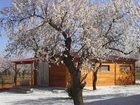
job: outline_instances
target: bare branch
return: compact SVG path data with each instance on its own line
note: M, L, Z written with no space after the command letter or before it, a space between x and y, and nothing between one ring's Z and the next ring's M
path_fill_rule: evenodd
M132 53L133 51L133 50L128 52L124 52L124 51L116 48L110 47L108 49L117 51L123 53L123 54L128 55Z
M67 12L65 12L64 17L63 15L62 20L60 24L60 28L62 28L63 24L64 21L67 14Z

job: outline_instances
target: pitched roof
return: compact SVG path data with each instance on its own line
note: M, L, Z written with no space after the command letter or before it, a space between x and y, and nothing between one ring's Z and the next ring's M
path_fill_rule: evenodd
M12 61L13 63L22 64L29 64L36 60L36 59L32 57L33 58L27 58L19 59Z
M128 57L124 57L114 56L110 56L104 59L107 61L118 62L119 61L124 62L128 61L126 62L131 62L134 61L132 62L139 60L137 59L132 58Z
M105 62L109 61L107 62L127 62L125 61L130 62L134 62L138 60L139 59L129 58L122 57L116 56L110 56L102 59L106 60L105 61ZM25 58L12 61L13 63L20 64L30 64L34 62L35 60L39 60L39 58L35 58L31 57L33 58ZM76 56L75 61L78 61L78 57L77 58ZM94 60L95 60L95 59L94 58Z

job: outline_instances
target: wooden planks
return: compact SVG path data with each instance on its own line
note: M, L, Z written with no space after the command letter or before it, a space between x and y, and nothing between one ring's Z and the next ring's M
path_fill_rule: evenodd
M97 86L102 86L113 85L118 84L118 78L122 76L123 75L125 74L120 73L120 64L122 64L122 62L118 63L113 63L109 62L111 63L102 63L102 65L109 65L110 70L108 71L103 71L99 70L97 76L98 77L97 82ZM66 87L67 84L70 80L70 75L66 67L64 66L66 65L62 65L62 64L58 66L54 64L52 64L50 69L49 72L49 83L50 85L48 86L61 87ZM83 77L88 73L86 80L85 78L86 86L92 86L93 78L94 78L93 75L93 71L90 70L84 65L82 69L83 69L81 73L82 78ZM127 84L131 84L134 83L135 79L134 74L135 70L134 69L134 63L129 63L131 62L127 63L132 66L132 68L131 66L133 72L127 73L130 75L125 75L126 77L130 76L132 78L127 80L130 80L128 81L123 81ZM122 82L121 84L123 84Z
M135 64L133 63L130 64L129 62L129 64L131 68L130 70L125 70L127 71L123 70L125 71L121 70L120 69L120 65L123 65L121 64L117 64L116 69L116 85L126 85L135 84ZM127 64L122 64L125 65L129 65Z
M56 87L66 87L66 69L64 65L60 64L59 66L52 64L51 63L51 68L49 68L49 86Z

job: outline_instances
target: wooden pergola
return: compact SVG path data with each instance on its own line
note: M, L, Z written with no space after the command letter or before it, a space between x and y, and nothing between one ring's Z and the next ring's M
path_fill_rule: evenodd
M35 66L34 66L36 61L39 59L36 58L24 58L26 59L22 59L14 60L13 62L15 65L15 71L17 71L17 66L23 64L23 65L26 64L30 64L31 66L31 86L37 85L37 71L35 70Z

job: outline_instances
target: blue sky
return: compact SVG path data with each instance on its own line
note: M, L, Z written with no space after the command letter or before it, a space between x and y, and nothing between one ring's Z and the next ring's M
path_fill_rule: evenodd
M13 0L0 0L0 8L7 7L9 7L11 5L11 1Z
M1 34L2 36L0 38L0 55L4 55L3 52L4 54L4 50L5 48L7 43L7 39L5 34L2 30ZM0 10L2 8L11 6L11 1L13 0L0 0Z
M9 38L7 38L5 33L3 32L1 32L2 37L1 35L0 38L0 55L4 55L4 51L6 47L7 43L7 39ZM0 9L6 7L8 7L12 5L12 0L0 0ZM104 0L99 0L99 2L104 2ZM92 1L96 2L98 1L94 0Z

